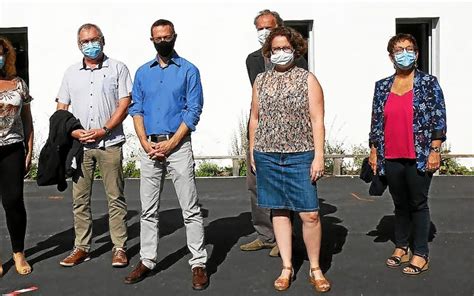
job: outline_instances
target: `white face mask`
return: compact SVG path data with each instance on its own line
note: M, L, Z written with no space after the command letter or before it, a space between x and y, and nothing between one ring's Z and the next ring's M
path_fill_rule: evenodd
M259 43L263 46L263 45L265 42L271 31L265 28L261 30L259 30L257 31L257 35Z
M285 65L293 61L294 57L294 53L293 52L289 53L285 53L282 49L275 54L271 54L271 55L270 59L273 64L281 65Z

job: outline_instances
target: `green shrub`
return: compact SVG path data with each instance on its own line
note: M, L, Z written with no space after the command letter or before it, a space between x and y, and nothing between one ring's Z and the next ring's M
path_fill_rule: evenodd
M442 158L441 161L439 172L440 175L474 175L474 170L462 165L454 158ZM451 152L450 145L445 145L443 144L442 150L442 154L448 154Z
M128 160L130 161L127 161L123 169L124 178L139 178L140 176L140 169L136 167L136 162L132 160Z
M221 171L220 167L217 164L206 161L203 161L198 167L195 173L197 177L207 177L218 176L220 171Z
M25 177L25 179L32 180L36 180L37 178L38 171L38 167L37 162L32 162L31 167L28 173Z
M327 140L325 142L325 149L324 153L325 155L332 154L343 154L345 153L345 149L343 147L343 143L341 142L336 142L332 143ZM326 158L325 161L325 174L332 175L334 166L334 160L331 158ZM341 167L341 173L342 175L343 168L343 164Z

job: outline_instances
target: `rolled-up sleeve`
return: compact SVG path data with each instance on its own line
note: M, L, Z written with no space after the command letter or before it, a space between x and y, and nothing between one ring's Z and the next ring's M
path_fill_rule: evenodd
M194 68L189 71L187 76L186 87L186 107L183 113L183 121L186 125L191 131L195 131L196 127L198 123L202 112L203 102L203 94L200 76L198 69Z
M447 126L446 119L446 109L443 92L436 78L434 77L432 90L433 104L431 110L431 116L432 136L432 140L438 140L445 141L446 139Z
M139 115L143 116L144 112L143 111L143 104L144 96L143 91L141 85L140 73L137 71L134 81L132 91L132 101L130 106L128 110L129 115L132 116Z

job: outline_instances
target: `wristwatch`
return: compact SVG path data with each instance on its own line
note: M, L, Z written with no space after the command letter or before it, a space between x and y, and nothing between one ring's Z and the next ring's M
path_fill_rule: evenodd
M430 147L430 151L437 152L435 153L440 153L441 151L440 147L432 147L434 146Z
M108 136L110 136L112 132L113 131L105 126L103 126L103 130L105 131L105 135Z

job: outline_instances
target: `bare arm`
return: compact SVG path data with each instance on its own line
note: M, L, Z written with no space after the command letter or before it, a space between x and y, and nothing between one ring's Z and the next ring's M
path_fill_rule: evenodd
M254 171L256 171L256 168L253 156L253 152L255 143L255 132L258 125L258 120L259 108L258 101L257 88L255 82L254 84L252 94L251 109L249 123L249 146L250 156L251 166Z
M117 108L105 125L108 129L113 129L124 121L128 114L128 108L131 102L131 99L129 95L128 97L122 98L119 101Z
M145 152L146 153L148 154L151 159L159 158L163 158L164 156L163 154L158 152L155 148L155 143L149 142L148 141L144 125L144 120L142 115L134 115L133 118L134 128L141 145Z
M62 103L58 101L57 104L56 110L65 110L67 111L69 107L69 105L67 104Z
M120 124L121 124L128 114L128 108L131 101L130 97L127 97L120 99L118 105L116 109L109 120L105 123L105 127L111 130ZM84 138L85 141L90 142L94 142L99 140L107 134L103 128L98 128L96 129L91 129L87 132L90 132L90 135Z
M24 140L26 149L25 158L25 175L30 169L33 150L34 131L30 104L26 104L22 106L21 114L21 118L23 126L24 134Z
M308 77L308 87L309 109L315 152L315 156L311 168L311 178L314 182L324 174L324 149L325 137L324 114L324 97L322 89L318 81L314 75L311 72Z

